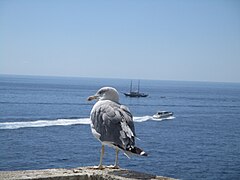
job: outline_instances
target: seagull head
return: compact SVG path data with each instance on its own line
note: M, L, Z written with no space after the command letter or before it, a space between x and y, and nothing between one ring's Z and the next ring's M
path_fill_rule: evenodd
M93 99L102 100L110 100L118 103L119 101L119 94L117 90L115 88L111 87L101 87L103 88L99 89L95 95L89 96L87 100L90 101L95 100Z

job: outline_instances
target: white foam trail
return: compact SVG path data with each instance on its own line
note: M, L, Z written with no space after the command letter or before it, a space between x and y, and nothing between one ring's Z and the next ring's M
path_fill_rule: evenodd
M21 122L8 122L0 123L0 129L16 129L20 128L35 127L39 127L56 126L65 126L69 125L84 124L90 124L90 119L88 118L83 118L79 119L66 119L48 120L39 120L35 121Z
M0 129L11 129L28 128L44 127L53 126L62 126L75 125L79 125L90 124L90 119L88 118L80 118L78 119L66 119L48 120L39 120L35 121L17 122L6 122L0 123ZM134 122L144 122L149 120L160 121L165 120L163 119L155 119L151 116L144 116L140 117L133 117ZM170 117L168 118L164 118L167 119L172 119L175 117Z
M176 118L173 116L169 116L171 117L164 118L156 119L152 117L151 120L158 121L166 120L170 120Z
M143 116L141 117L133 117L133 121L136 122L142 122L154 119L151 117L153 116Z

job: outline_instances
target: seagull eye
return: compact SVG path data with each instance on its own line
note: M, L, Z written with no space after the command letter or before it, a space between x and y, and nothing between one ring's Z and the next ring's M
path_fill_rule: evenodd
M98 94L102 95L104 92L104 90L102 90L98 92L100 93Z

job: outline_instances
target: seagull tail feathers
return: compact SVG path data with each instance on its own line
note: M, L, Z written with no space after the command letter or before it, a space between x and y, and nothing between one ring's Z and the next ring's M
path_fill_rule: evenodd
M131 153L137 155L144 156L148 156L148 154L144 151L141 149L137 147L130 147L132 148L128 148L125 150L129 153Z
M139 148L135 146L130 146L126 148L126 149L120 146L120 145L112 144L125 152L124 153L129 159L130 157L130 155L137 155L144 156L148 156L148 154L146 152Z

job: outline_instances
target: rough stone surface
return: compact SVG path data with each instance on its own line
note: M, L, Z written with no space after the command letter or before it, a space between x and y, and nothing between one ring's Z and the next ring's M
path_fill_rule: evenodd
M92 167L78 167L80 168L70 169L53 169L37 170L15 171L0 171L0 179L3 180L25 180L29 179L42 180L137 180L141 179L148 180L173 180L173 178L164 177L143 173L129 170L125 169L116 169L106 168L103 170L99 170L95 169Z

